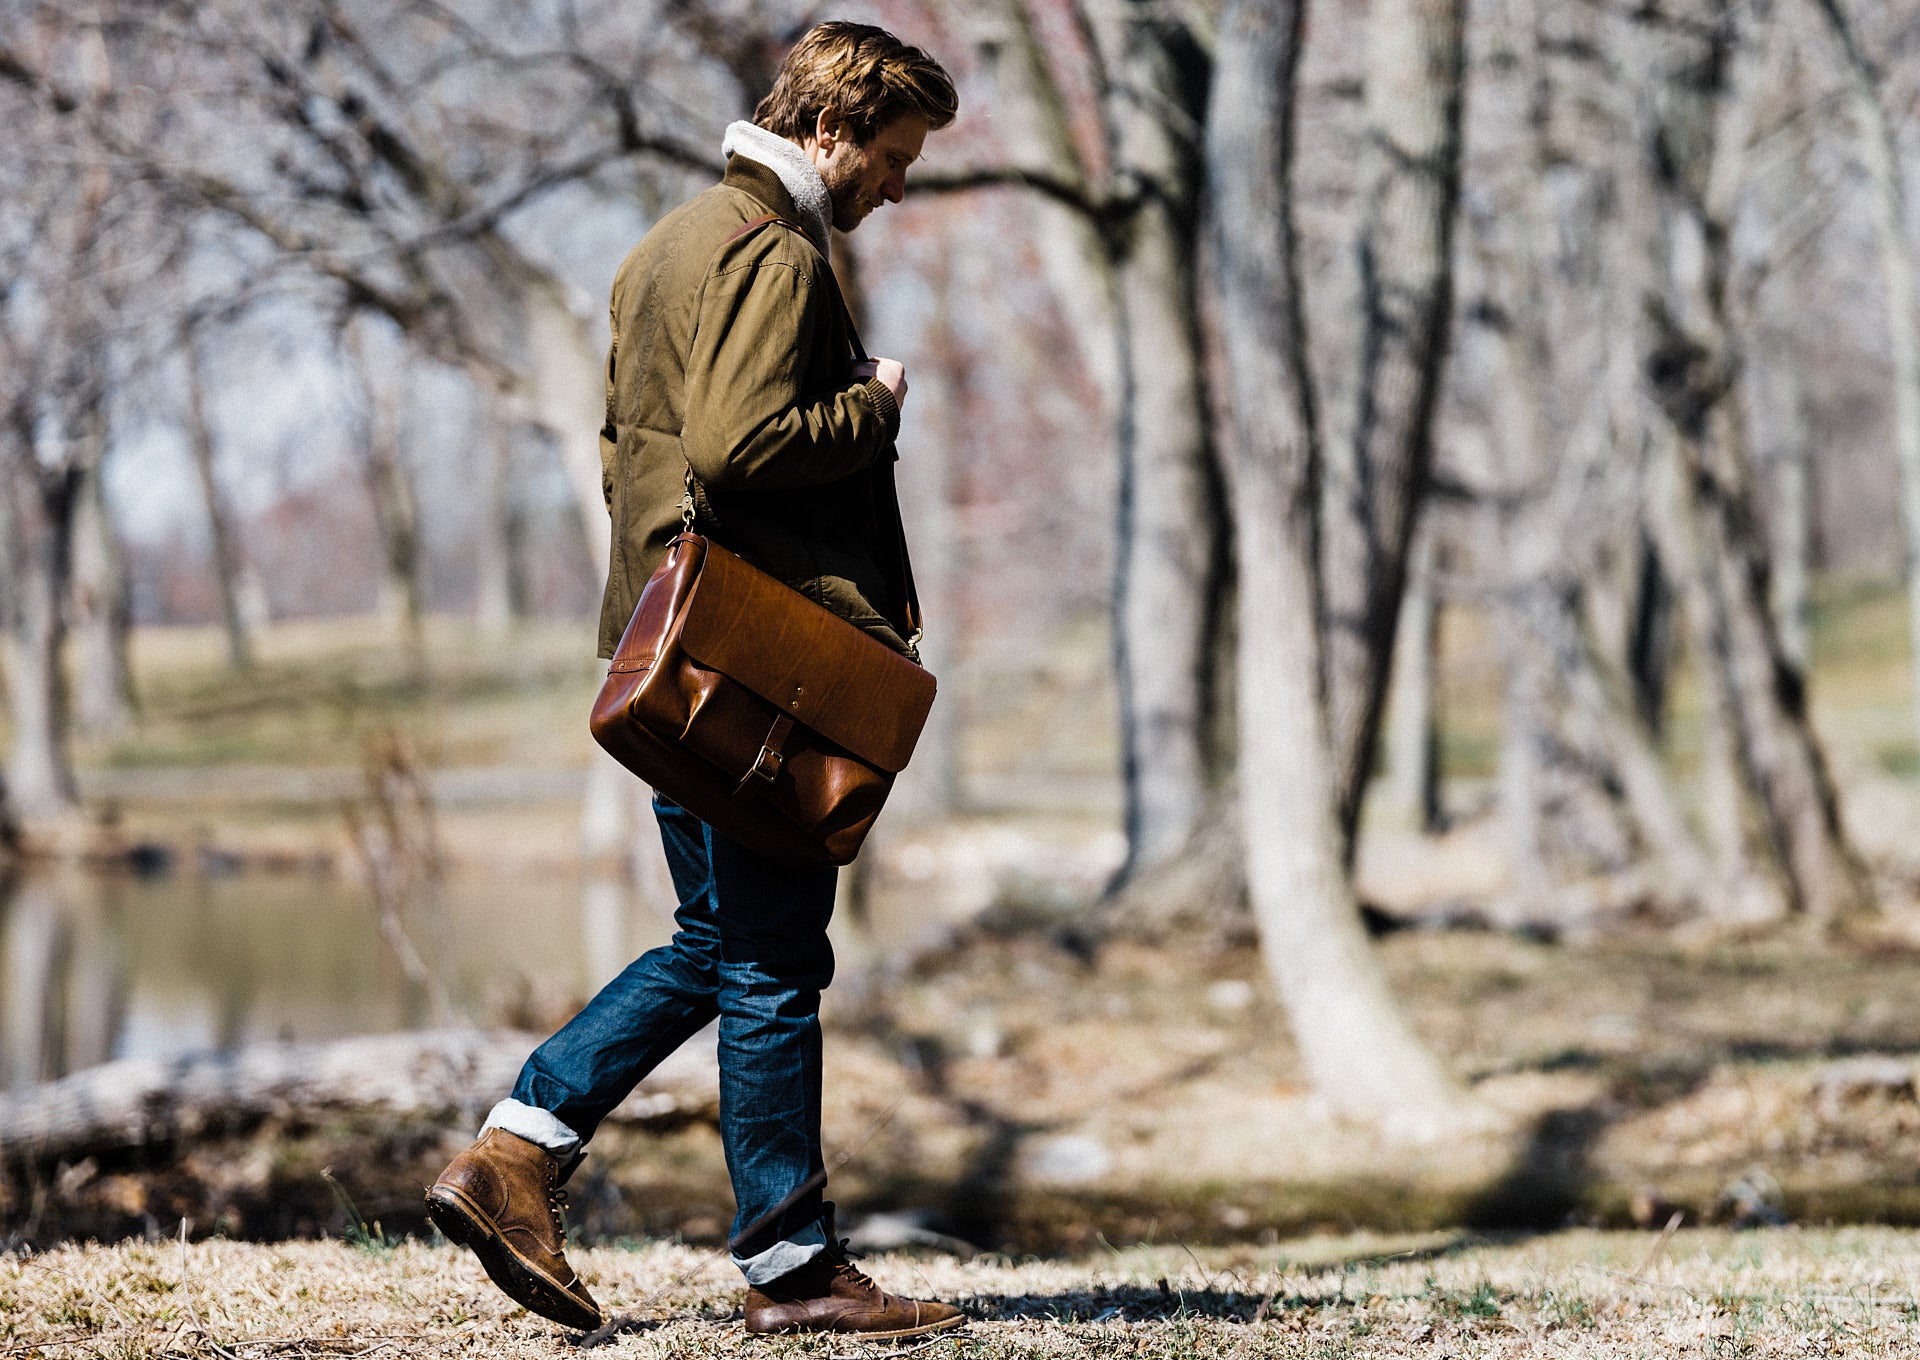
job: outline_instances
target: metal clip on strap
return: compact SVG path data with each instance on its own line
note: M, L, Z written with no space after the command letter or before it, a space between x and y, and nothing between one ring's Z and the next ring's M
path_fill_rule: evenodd
M785 757L782 747L795 725L793 718L782 712L774 721L756 757L735 788L734 796L738 797L749 789L756 779L770 785L777 779L784 765Z

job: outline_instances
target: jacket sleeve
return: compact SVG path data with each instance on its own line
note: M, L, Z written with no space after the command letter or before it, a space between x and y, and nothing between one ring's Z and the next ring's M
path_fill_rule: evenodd
M848 380L846 385L823 391L802 391L809 353L825 330L820 308L831 303L800 268L776 258L733 265L710 276L703 292L686 374L686 409L681 441L687 460L702 483L713 490L769 492L825 485L869 466L898 430L899 412L890 392L875 380Z

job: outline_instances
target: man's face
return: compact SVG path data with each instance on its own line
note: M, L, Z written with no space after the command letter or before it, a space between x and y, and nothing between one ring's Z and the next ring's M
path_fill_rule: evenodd
M822 114L816 136L808 140L804 147L825 182L830 197L833 227L851 233L880 203L904 200L906 168L919 156L930 126L925 118L915 114L902 114L882 125L866 145L856 144L846 123L830 111Z

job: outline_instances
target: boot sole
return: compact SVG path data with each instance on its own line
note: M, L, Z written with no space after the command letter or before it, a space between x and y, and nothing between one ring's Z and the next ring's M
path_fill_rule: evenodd
M857 1340L880 1340L903 1339L961 1327L970 1320L964 1313L946 1319L902 1329L874 1331L843 1329L828 1327L812 1328L804 1326L793 1326L760 1332L748 1326L749 1333L757 1335L822 1335L841 1336Z
M590 1331L604 1325L601 1313L590 1310L504 1240L492 1219L459 1190L448 1186L434 1186L426 1194L426 1208L429 1218L450 1242L474 1251L490 1279L503 1293L536 1314L577 1330Z

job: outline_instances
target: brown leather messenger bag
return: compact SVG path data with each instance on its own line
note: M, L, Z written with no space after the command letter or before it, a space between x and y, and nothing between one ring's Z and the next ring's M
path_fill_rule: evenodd
M919 664L693 530L691 469L682 527L641 594L592 711L592 734L609 753L663 795L750 849L777 860L841 866L853 859L913 750L935 697L936 679ZM921 620L889 466L882 471L882 509L897 537L908 628L917 641ZM801 230L787 220L769 217L746 224L735 237L771 224ZM847 317L856 358L867 357Z

